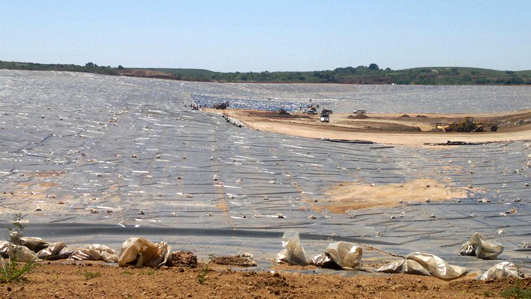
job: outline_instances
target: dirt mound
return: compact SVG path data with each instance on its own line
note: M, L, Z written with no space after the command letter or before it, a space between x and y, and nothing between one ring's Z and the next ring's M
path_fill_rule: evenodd
M170 257L168 260L167 265L171 267L188 267L193 268L197 267L197 256L195 255L191 252L178 251L176 252L172 252Z
M250 258L246 256L237 255L239 256L223 257L217 257L212 261L216 264L221 265L230 265L244 267L252 267L257 266L256 262L255 262Z
M370 117L364 114L358 114L356 115L351 115L347 117L350 119L366 119Z

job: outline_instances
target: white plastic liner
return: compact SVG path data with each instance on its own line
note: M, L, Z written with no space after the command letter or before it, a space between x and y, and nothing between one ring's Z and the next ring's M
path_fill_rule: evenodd
M482 259L494 259L503 252L504 248L501 244L493 241L487 241L481 234L476 232L471 236L470 240L463 244L460 250L460 255L475 256Z

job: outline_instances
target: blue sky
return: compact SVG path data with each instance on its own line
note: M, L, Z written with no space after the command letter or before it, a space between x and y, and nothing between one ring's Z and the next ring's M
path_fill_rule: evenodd
M338 67L374 64L395 69L425 66L467 66L511 70L531 69L531 0L466 1L393 0L337 1L269 1L265 0L217 1L109 1L29 1L1 0L0 8L0 60L83 64L90 61L102 65L140 67L202 68L218 71L296 71L332 69Z

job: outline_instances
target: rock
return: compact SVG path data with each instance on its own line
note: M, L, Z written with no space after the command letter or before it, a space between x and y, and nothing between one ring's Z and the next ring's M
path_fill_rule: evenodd
M425 201L426 203L430 203L431 201L430 197L429 199L428 197Z

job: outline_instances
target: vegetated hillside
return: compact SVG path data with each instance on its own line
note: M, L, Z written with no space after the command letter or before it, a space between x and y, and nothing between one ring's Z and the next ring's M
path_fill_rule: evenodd
M236 72L230 72L226 73L203 70L173 69L153 69L155 70L168 73L180 79L189 80L232 82L298 82L321 83L368 84L409 84L432 85L464 85L487 84L499 84L512 85L531 84L531 71L501 71L488 69L456 67L425 67L400 70L380 69L375 63L368 66L338 68L331 70L304 72L248 72L244 73Z
M84 66L77 65L71 64L44 64L24 62L9 62L0 60L0 69L25 70L35 70L58 71L87 72L92 73L104 74L109 75L119 75L117 69L114 69L109 66L99 66L91 62L88 63Z
M0 61L0 69L31 70L44 70L86 72L111 75L117 75L199 81L232 82L252 82L321 83L366 84L407 84L430 85L476 85L480 84L499 85L531 85L531 70L525 71L503 71L478 68L456 67L427 67L406 69L402 70L380 69L377 64L372 63L368 66L349 67L337 68L333 70L328 70L304 72L217 72L201 69L163 68L130 68L102 66L89 62L84 66L69 64L44 64L21 62L12 62Z

